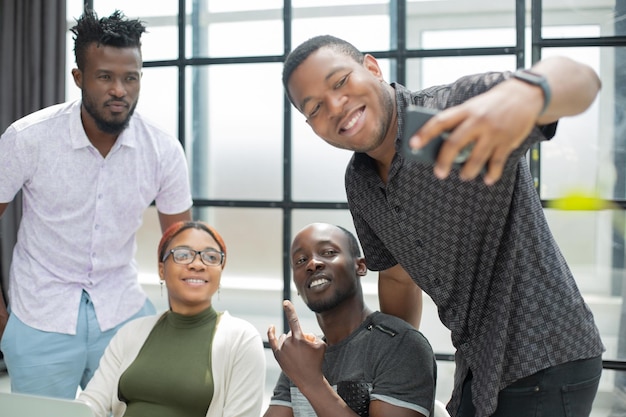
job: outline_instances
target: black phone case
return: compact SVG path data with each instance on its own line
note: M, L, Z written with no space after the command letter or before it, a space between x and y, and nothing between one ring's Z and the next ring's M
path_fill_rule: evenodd
M420 149L413 151L409 146L409 140L415 132L417 132L421 126L437 112L438 110L411 105L406 110L404 120L404 129L402 141L402 152L407 159L414 160L430 164L434 164L440 148L445 139L442 134L431 140L427 145Z
M445 132L430 141L422 148L414 151L410 149L408 144L411 137L431 117L438 112L438 110L412 105L407 108L404 121L405 123L402 141L402 152L409 160L415 160L432 165L434 164L440 149L443 143L449 135L449 132ZM474 144L471 143L459 152L454 160L453 165L459 167L470 157Z

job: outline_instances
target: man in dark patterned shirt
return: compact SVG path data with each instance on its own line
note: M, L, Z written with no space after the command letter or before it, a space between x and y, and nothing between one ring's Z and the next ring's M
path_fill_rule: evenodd
M531 145L553 137L558 118L583 112L593 102L601 86L598 77L589 67L562 57L543 60L525 72L488 73L465 77L452 84L413 92L398 84L386 84L375 58L332 36L319 36L306 41L291 53L284 64L283 83L290 100L305 117L315 133L332 146L356 151L345 174L348 203L370 270L379 271L379 296L381 311L399 316L418 326L421 314L421 289L427 292L437 305L441 321L450 329L456 352L455 384L448 408L452 416L528 416L537 413L548 416L589 416L601 374L603 345L592 316L549 229L524 156ZM410 104L441 110L412 137L412 147L419 148L444 131L451 132L433 166L406 158L400 150L405 110ZM463 166L452 165L457 154L470 143L475 147Z

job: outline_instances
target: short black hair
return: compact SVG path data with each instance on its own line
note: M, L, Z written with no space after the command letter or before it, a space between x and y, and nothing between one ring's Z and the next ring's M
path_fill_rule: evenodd
M328 47L338 52L350 57L360 64L364 63L364 54L353 45L345 40L329 35L320 35L309 39L297 47L289 53L284 63L282 77L283 86L286 93L292 103L293 101L289 93L287 84L293 72L313 53L323 47Z
M354 234L350 232L350 231L343 227L338 225L334 225L343 232L346 236L348 240L351 255L356 258L360 257L361 255L360 247L357 239Z
M105 17L98 19L97 14L92 10L86 10L84 14L76 20L76 25L69 29L75 35L73 39L75 43L74 49L76 64L80 70L84 70L86 50L93 43L121 48L134 47L141 48L141 44L140 40L141 36L146 30L145 25L139 20L135 19L131 20L127 19L121 11L115 10L109 17Z

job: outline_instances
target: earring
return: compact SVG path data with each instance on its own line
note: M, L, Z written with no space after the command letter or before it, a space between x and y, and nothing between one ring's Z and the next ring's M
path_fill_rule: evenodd
M218 286L217 294L218 296L218 301L220 301L221 286L222 285Z
M163 297L163 289L165 281L164 280L160 280L161 293L161 297Z

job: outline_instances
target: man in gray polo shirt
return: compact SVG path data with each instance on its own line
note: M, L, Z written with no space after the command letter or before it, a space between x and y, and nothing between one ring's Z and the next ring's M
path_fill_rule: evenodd
M361 279L367 272L366 261L361 255L356 237L346 229L325 223L313 223L300 230L294 238L290 251L290 257L294 283L304 302L315 314L323 335L323 340L302 332L295 310L290 302L285 302L284 308L292 331L287 335L276 336L273 326L268 331L269 344L282 370L265 417L303 417L352 415L378 417L396 416L417 417L432 416L435 395L436 363L431 346L420 332L399 318L369 309L364 302Z

